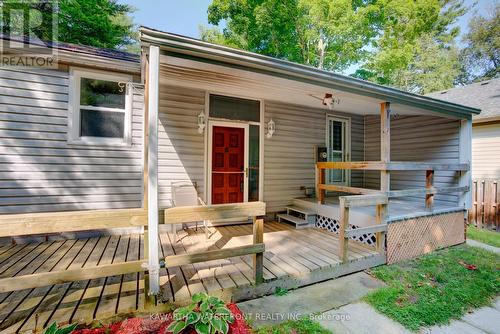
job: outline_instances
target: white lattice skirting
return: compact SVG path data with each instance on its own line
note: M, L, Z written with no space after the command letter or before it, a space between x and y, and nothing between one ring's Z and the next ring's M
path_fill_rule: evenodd
M317 215L316 222L316 227L327 230L334 233L339 234L339 222L333 218ZM351 237L350 239L369 245L376 245L376 238L375 234L371 233L355 237ZM359 228L357 226L350 224L350 228L353 229Z

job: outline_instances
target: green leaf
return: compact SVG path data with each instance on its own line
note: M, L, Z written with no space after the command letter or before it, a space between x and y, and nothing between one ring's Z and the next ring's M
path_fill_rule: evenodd
M210 298L209 296L208 302L209 304L217 307L225 305L225 303L221 300L219 298L211 296Z
M182 321L173 321L167 328L167 332L172 332L173 334L177 334L187 327L187 326L186 322Z
M223 333L226 334L228 333L229 329L229 324L227 322L223 322Z
M78 324L76 323L75 323L62 328L57 329L55 333L58 334L69 334L76 328Z
M219 332L226 334L228 330L228 324L223 320L217 317L213 317L210 322L213 327Z
M201 322L197 322L195 326L195 329L198 334L210 334L211 330L211 328L210 324Z
M230 317L231 315L231 314L230 310L225 307L220 307L216 309L215 312L216 315L222 317Z
M55 334L56 330L57 330L57 326L56 322L54 322L45 330L44 334Z
M169 324L169 327L168 325L166 331L170 333L173 332L175 327L177 323L177 321L173 321L173 322Z
M209 310L210 306L208 302L209 301L205 301L201 303L200 308L201 312L207 312Z
M203 312L205 313L201 313L200 316L201 317L200 321L206 324L209 323L210 320L212 316L213 315L207 312Z
M205 301L208 299L208 295L205 293L201 292L192 296L192 301L197 303Z
M179 308L174 311L173 314L175 320L180 320L186 317L191 311L192 310L188 307L181 307L183 308Z
M202 316L198 313L194 312L191 312L187 314L186 319L186 324L188 325L193 324L199 321L201 317Z

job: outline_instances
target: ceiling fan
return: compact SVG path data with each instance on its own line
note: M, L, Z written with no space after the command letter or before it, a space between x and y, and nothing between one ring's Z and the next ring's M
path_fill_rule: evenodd
M340 99L333 96L333 94L329 93L325 93L323 97L320 97L313 94L308 94L312 97L316 99L321 100L323 105L328 107L329 110L333 110L334 105L336 104L340 104Z

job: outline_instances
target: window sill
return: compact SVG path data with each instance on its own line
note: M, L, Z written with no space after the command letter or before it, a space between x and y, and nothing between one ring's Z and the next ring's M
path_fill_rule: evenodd
M70 139L67 141L68 145L72 145L91 146L112 147L127 148L132 147L132 143L121 139L114 140L112 139L87 137L87 138Z

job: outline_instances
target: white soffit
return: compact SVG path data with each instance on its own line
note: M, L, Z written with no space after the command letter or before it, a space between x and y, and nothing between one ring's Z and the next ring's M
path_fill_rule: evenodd
M229 67L170 56L160 55L160 80L161 84L204 90L215 93L258 99L270 100L321 109L332 112L337 111L363 115L380 115L380 103L385 102L377 99L336 90L279 77ZM392 108L393 112L402 115L411 115L428 114L430 112L402 105L393 104ZM334 105L333 111L322 105L321 99L325 93L332 93L335 99L339 99L340 103Z

